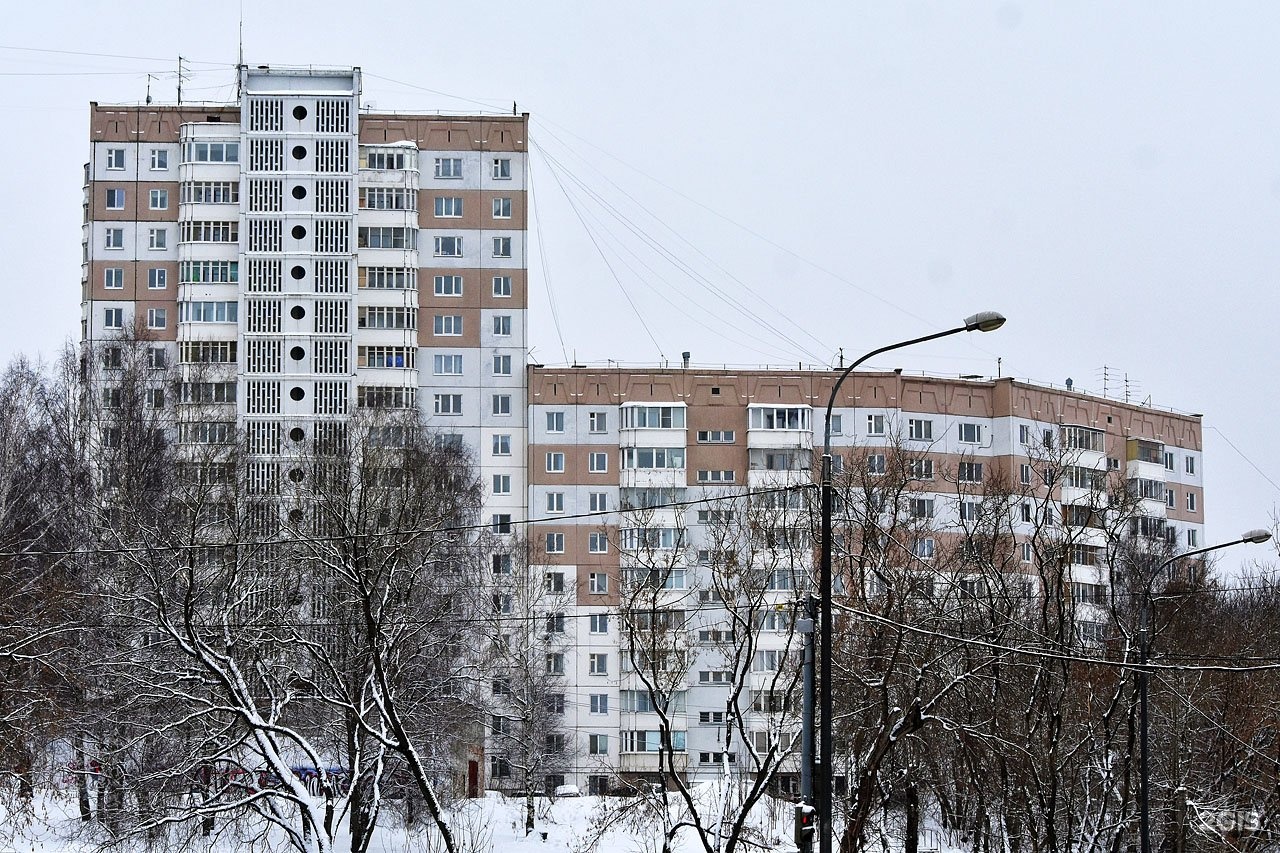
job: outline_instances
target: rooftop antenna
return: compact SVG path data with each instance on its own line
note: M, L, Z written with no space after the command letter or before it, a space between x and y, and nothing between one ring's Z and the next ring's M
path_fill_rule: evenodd
M181 106L182 100L182 87L184 80L184 71L183 67L184 59L179 54L178 59L177 90L177 104Z
M151 81L155 76L151 74L147 74L145 104L150 105L152 102L152 98L150 90L151 86Z

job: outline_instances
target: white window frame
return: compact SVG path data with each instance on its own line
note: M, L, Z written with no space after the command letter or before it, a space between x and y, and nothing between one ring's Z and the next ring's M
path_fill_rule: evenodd
M884 414L867 414L867 436L885 436L887 431L886 417Z
M110 308L104 308L103 328L108 329L114 329L116 330L123 329L123 309L118 307Z
M555 433L557 434L565 432L565 413L561 410L546 412L546 431L549 433Z
M550 554L564 554L564 532L549 532L545 534L545 553Z
M434 216L437 218L445 218L454 219L463 217L463 197L437 196L434 201Z
M111 171L122 171L126 169L125 160L126 152L124 148L108 148L106 154L106 170Z
M104 289L113 290L119 290L123 289L123 268L115 267L108 267L104 269Z
M148 279L147 284L148 290L163 290L167 289L167 269L162 267L152 267L147 270Z
M545 453L545 471L548 473L565 473L565 468L566 460L565 453L557 451L554 451Z
M162 227L148 228L148 246L149 250L162 251L167 250L167 229Z
M493 315L493 333L495 337L510 337L512 334L512 320L511 315Z
M494 197L492 200L493 219L512 219L512 199L509 197Z
M492 374L495 376L512 376L512 357L508 354L493 354Z
M512 238L508 236L497 236L492 238L492 257L497 258L512 258Z
M589 453L589 473L608 473L608 453L601 451L593 451Z
M491 175L493 180L512 180L511 167L511 158L493 158Z
M104 249L109 250L122 250L124 247L124 229L121 227L107 227L104 232Z
M491 413L496 416L510 416L512 407L512 398L510 394L494 394L492 397L492 404Z
M511 475L507 474L492 474L492 493L495 495L511 495Z
M589 532L589 545L588 552L592 554L603 554L608 553L608 538L606 533L597 531Z
M168 153L167 149L153 148L150 151L150 162L149 171L167 171L168 167Z
M599 411L589 412L589 433L598 434L607 432L607 412Z
M464 286L463 275L435 275L433 279L433 292L436 297L462 297Z
M508 434L493 434L491 444L492 446L491 455L499 457L507 457L512 455L512 436Z
M564 492L546 492L546 512L550 514L562 514L565 512L564 505Z
M167 308L148 307L147 310L146 320L148 329L159 330L167 329Z
M493 296L496 298L510 298L512 295L512 285L511 276L494 276L492 280L493 290Z
M588 592L591 594L608 594L608 574L601 572L589 573L588 580Z
M124 210L126 206L126 190L121 188L112 187L105 190L104 210Z
M608 653L589 653L589 670L588 674L592 676L608 676Z
M169 206L168 201L168 190L163 188L158 188L149 190L149 210L167 210Z

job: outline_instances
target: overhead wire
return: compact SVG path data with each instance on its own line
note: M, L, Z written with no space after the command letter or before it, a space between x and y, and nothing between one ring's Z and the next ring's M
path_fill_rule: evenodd
M542 271L544 286L551 312L553 323L561 348L565 364L571 363L569 357L562 329L550 271L549 258L545 245L543 233L544 229L536 226L535 231L539 255L539 261ZM527 169L529 189L529 198L534 218L541 226L541 217L538 211L537 196L535 192L533 169Z
M557 158L556 162L587 192L634 233L679 269L722 299L729 308L745 313L763 326L770 327L770 323L745 307L738 294L727 294L709 278L699 273L672 253L663 242L650 237L643 229L567 168ZM662 217L650 210L602 171L595 169L601 178L675 239L688 247L704 259L722 275L732 281L742 290L776 313L780 318L821 348L826 348L826 344L815 336L811 330L792 318L789 311L773 305L747 283L725 268ZM544 130L549 136L590 168L595 167L549 130ZM801 348L804 354L819 362L824 361L809 351Z

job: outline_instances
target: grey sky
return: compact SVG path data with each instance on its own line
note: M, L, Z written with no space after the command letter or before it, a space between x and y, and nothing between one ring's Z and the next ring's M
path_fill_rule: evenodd
M1205 414L1208 539L1215 542L1268 521L1280 470L1270 426L1280 263L1280 113L1273 82L1280 78L1280 6L1269 3L837 3L790 8L776 3L320 3L245 3L245 56L248 63L361 65L366 99L381 109L510 110L512 100L531 113L537 235L531 235L531 341L539 362L678 359L684 349L706 364L815 363L947 326L975 309L998 308L1011 322L994 334L905 352L878 366L947 373L1009 374L1102 391L1101 367L1129 377L1131 398ZM52 351L77 329L81 184L88 102L140 102L150 70L157 101L172 102L177 53L194 60L187 98L230 99L237 27L234 4L74 3L58 0L7 10L0 60L11 132L2 136L8 220L0 241L17 306L0 316L0 356ZM15 47L173 58L158 61L19 51ZM550 310L538 241L544 245L564 348ZM587 194L595 193L650 242L628 230ZM599 257L601 245L636 311Z

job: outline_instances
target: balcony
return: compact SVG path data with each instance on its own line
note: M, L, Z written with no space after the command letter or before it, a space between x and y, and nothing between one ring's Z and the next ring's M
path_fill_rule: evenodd
M619 771L625 773L657 773L669 767L662 753L656 752L628 753L624 752L619 755ZM677 773L687 771L688 763L688 754L676 752L672 755L671 760Z

